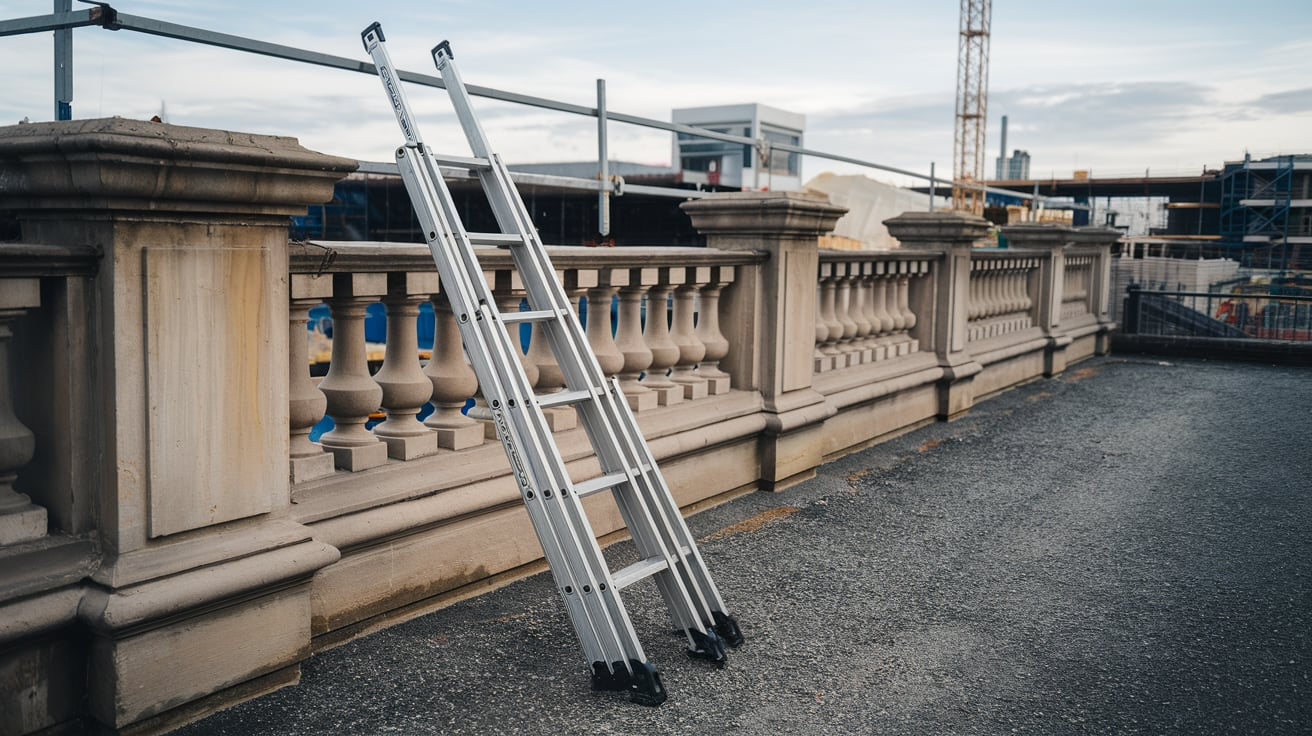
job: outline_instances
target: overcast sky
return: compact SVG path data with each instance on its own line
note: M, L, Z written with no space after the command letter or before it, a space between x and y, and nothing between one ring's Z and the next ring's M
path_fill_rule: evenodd
M399 67L432 74L430 47L449 38L467 82L593 106L597 78L607 79L609 109L668 121L671 108L745 102L765 103L807 115L806 146L920 171L951 169L959 4L956 0L809 2L542 2L398 0L293 2L117 0L120 11L363 60L359 32L373 20L381 21ZM994 0L990 57L987 174L999 147L999 117L1009 116L1009 147L1029 150L1033 174L1191 172L1244 156L1312 151L1312 0L1047 2ZM165 102L170 123L296 136L309 148L370 160L389 160L399 135L377 78L139 34L91 27L74 31L74 117L151 117ZM596 157L595 120L483 100L479 107L492 144L510 163L582 160ZM0 122L52 119L52 34L0 38ZM453 153L463 149L442 91L418 88L410 91L428 142ZM670 161L670 135L611 123L611 158L657 164ZM51 0L0 0L0 20L49 13ZM804 175L853 167L806 159Z

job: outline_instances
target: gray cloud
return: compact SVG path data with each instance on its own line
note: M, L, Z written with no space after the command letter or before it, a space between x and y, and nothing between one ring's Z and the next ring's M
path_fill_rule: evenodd
M1249 103L1253 107L1272 112L1286 114L1298 114L1312 111L1312 88L1303 88L1264 95Z

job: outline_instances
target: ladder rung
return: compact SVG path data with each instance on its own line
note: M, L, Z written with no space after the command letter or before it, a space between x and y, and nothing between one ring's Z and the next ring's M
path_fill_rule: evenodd
M475 170L483 170L490 169L490 163L488 159L484 158L463 157L459 156L443 154L431 153L433 159L438 165Z
M540 322L552 319L556 316L554 312L547 310L538 310L536 311L510 312L504 313L501 316L502 321L507 324L514 324L528 322Z
M617 472L597 477L575 484L574 488L576 495L581 498L606 489L613 487L627 479L627 475L621 472Z
M572 391L562 391L555 393L543 395L536 397L541 407L546 408L577 403L588 399L592 397L592 393L587 390L576 390Z
M521 245L524 243L524 237L520 235L500 233L467 233L468 240L474 245L488 245L502 247Z
M629 475L624 472L615 472L575 484L575 492L578 497L584 497L605 489L611 488L628 479ZM639 476L649 471L651 466L644 465L632 471L633 476ZM689 552L685 549L685 555Z
M622 589L638 581L651 576L658 572L668 569L668 564L665 558L654 557L645 559L616 571L612 575L613 584L617 590Z

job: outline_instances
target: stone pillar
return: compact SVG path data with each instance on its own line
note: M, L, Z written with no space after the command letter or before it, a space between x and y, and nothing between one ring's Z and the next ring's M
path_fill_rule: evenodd
M1119 240L1121 233L1115 229L1100 227L1081 227L1073 230L1068 237L1077 246L1097 248L1097 253L1092 268L1090 287L1090 310L1098 320L1100 329L1097 338L1095 352L1099 355L1104 355L1110 352L1110 334L1119 327L1109 316L1110 300L1121 296L1111 294L1111 270L1112 262L1111 247Z
M1065 276L1065 262L1064 249L1071 242L1072 228L1056 223L1021 223L1002 228L1002 233L1012 247L1037 250L1043 253L1040 263L1033 313L1034 324L1042 329L1048 340L1044 358L1044 376L1051 377L1064 372L1067 363L1066 350L1073 341L1060 324Z
M10 324L23 316L25 312L40 305L39 279L0 279L0 546L36 540L47 534L47 513L45 508L32 503L28 496L17 491L14 486L20 472L32 459L35 453L35 437L31 430L15 417L12 404L12 393L18 388L10 384L10 339L13 335Z
M983 368L966 350L968 321L967 312L971 270L971 250L975 242L985 237L988 231L988 222L982 218L957 212L908 212L884 222L890 233L899 240L904 248L931 252L942 255L933 268L934 287L917 309L909 310L922 315L934 314L928 344L934 349L944 373L939 386L939 417L946 419L956 418L973 404L973 379ZM888 281L888 290L897 290L896 281Z
M762 485L776 491L815 475L822 458L822 424L835 411L813 387L812 351L816 340L816 303L819 235L829 233L846 209L830 204L826 197L794 192L747 192L719 194L682 204L696 229L707 236L708 247L726 250L765 250L771 257L759 268L741 268L736 275L737 286L724 295L721 326L733 348L719 366L730 374L734 386L761 391L768 424L761 440Z
M200 129L113 118L0 127L0 208L16 214L25 243L97 246L103 254L83 319L91 321L88 376L98 424L80 429L79 439L98 445L90 490L97 498L94 533L102 553L74 613L88 634L72 655L85 658L85 701L91 730L160 730L202 698L212 707L294 682L310 646L310 577L339 556L289 517L288 217L331 198L333 183L355 167L355 162L305 150L293 139ZM10 712L9 692L0 693L0 712Z

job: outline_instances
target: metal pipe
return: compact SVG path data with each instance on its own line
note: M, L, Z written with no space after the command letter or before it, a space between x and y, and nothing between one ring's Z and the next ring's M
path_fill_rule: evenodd
M933 212L935 208L936 185L935 170L935 162L931 162L930 169L930 188L929 211Z
M605 79L597 79L597 123L598 137L599 181L610 184L608 161L607 138L606 93ZM609 188L602 188L598 194L598 231L600 236L606 236L610 234Z
M72 120L73 79L72 68L72 27L65 27L54 30L54 119L58 121ZM70 14L72 0L53 0L53 11L55 15Z
M99 24L111 30L128 30L322 66L373 75L377 73L372 63L208 30L140 16L116 12L108 6L67 14L68 18L52 15L0 22L0 36ZM598 109L486 87L466 85L471 95L585 116L598 117ZM712 131L702 128L607 111L608 120L677 133L682 132L704 138L748 145L758 145L757 139ZM921 180L930 179L926 174L843 155L824 152L784 143L772 143L772 149L851 164ZM424 86L446 89L440 77L397 69L397 76L404 81ZM945 180L945 185L1014 196L1016 191L989 187L981 183ZM626 186L627 191L638 191Z

